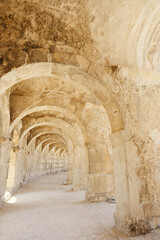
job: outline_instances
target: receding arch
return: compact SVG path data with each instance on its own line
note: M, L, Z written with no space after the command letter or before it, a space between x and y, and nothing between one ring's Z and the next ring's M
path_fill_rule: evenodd
M35 150L37 148L40 143L47 139L51 139L56 143L60 143L66 145L67 144L63 137L60 136L56 134L43 134L41 135L36 138L35 145Z
M45 148L49 147L49 153L51 149L50 150L50 145L51 147L55 146L55 155L57 151L62 148L64 149L66 146L62 144L56 144L52 139L48 139L48 141L46 141L44 146L42 148L42 155L44 150L45 152Z
M27 139L27 145L30 146L34 140L38 137L42 135L49 134L54 134L52 135L58 134L56 135L62 136L63 134L61 130L56 128L52 129L54 128L52 127L47 126L49 127L42 126L44 127L38 127L31 130L30 129L30 134Z
M32 113L44 111L56 112L61 113L65 115L70 119L72 119L76 122L83 133L83 134L85 137L86 140L87 138L85 132L85 130L80 121L75 115L68 111L59 107L53 106L44 105L44 106L37 107L26 110L19 115L10 126L10 133L12 132L14 128L18 123L18 122L26 116Z
M123 123L118 105L111 97L108 90L101 85L99 81L81 70L77 68L72 66L68 66L60 64L48 63L34 63L36 64L31 64L17 68L16 70L12 70L12 71L3 76L2 75L0 86L0 94L2 93L17 83L32 78L32 79L43 76L44 77L50 77L52 76L56 78L61 78L69 80L77 81L92 90L95 94L101 101L104 105L105 108L107 112L111 123L112 131L114 132L123 129Z
M53 143L54 141L55 146L61 146L62 144L63 143L56 142L51 138L47 138L43 140L38 143L35 148L35 153L37 153L39 148L41 148L41 153L42 153L46 145L43 145L47 142L48 144L48 142L52 142Z
M97 104L103 104L89 88L78 82L71 80L56 79L52 77L40 77L33 80L31 79L23 81L17 84L12 87L10 97L11 119L11 123L17 118L19 114L27 109L32 108L34 103L34 107L38 106L49 105L64 108L70 112L75 113L78 104L84 105L86 101ZM19 103L24 101L23 106ZM29 97L32 96L32 98ZM37 95L38 92L38 97Z
M42 143L42 155L45 150L45 148L51 144L56 144L53 140L52 138L48 139L46 141ZM58 144L54 147L56 148L57 147L58 148L62 146L66 146L62 144L64 143L56 143Z
M86 182L86 174L88 171L88 153L86 149L85 142L85 138L84 140L83 134L80 139L81 139L80 141L82 145L85 150L83 153L81 153L81 157L83 164L81 163L79 163L80 165L82 164L83 167L82 167L80 172L79 170L76 178L77 179L73 178L73 186L78 184L79 188L84 188L84 186ZM25 135L32 129L39 126L53 126L58 128L60 125L60 122L63 127L62 121L61 123L60 120L53 121L55 122L46 122L42 121L40 124L40 122L36 123L34 121L34 125L32 122L30 122L30 126L25 130L21 137L20 141L22 142ZM80 159L80 156L76 157L75 153L70 159L71 161L75 161L76 159ZM75 139L78 144L78 142L79 141L72 137L72 141L73 141L75 145ZM79 179L81 179L81 181L79 184ZM69 124L68 123L64 123L67 124L69 127ZM82 138L83 140L83 145L82 142ZM72 130L68 131L71 132L71 131ZM66 134L68 134L67 131ZM83 177L81 176L82 174L83 176ZM84 156L82 156L83 155L84 153ZM73 165L76 166L78 165ZM78 154L77 152L76 154ZM75 160L72 160L73 159Z

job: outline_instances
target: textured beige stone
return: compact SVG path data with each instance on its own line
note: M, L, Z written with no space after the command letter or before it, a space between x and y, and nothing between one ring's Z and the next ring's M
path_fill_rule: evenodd
M159 0L148 1L142 0L118 0L74 0L20 0L1 0L0 5L0 164L0 204L21 186L30 181L44 174L64 172L68 174L65 183L72 184L72 191L85 190L85 200L89 202L116 200L116 208L114 216L116 228L129 235L139 235L147 233L159 226L160 222L160 99L160 48L159 44L160 34L160 21L159 16L160 4Z

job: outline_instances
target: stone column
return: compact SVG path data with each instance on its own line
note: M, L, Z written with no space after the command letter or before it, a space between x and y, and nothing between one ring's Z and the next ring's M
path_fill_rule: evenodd
M42 159L41 163L43 166L42 175L43 175L47 173L47 169L48 163L47 162L47 158L49 151L49 147L47 146L44 151L42 155Z
M47 173L51 173L52 171L52 159L50 151L47 157Z
M58 149L55 154L55 158L57 159L57 171L60 172L61 172L61 160L59 152L60 152L60 149Z
M9 163L8 172L7 187L7 191L12 192L13 192L16 186L16 169L18 164L17 161L17 157L16 159L17 152L15 148L11 148L10 151L10 156Z
M7 183L7 191L8 191L12 194L25 182L24 179L24 170L25 152L23 149L19 149L18 147L16 148L12 148L10 151L10 156L9 167Z
M86 200L93 202L100 201L106 201L108 197L109 198L114 196L114 179L112 170L110 174L109 175L108 164L109 160L110 162L110 158L107 147L105 144L96 142L98 143L96 143L88 146L89 156L89 170L86 195Z
M37 164L36 165L36 176L41 176L42 166L41 162L42 160L41 148L39 147L37 151L35 153L35 160Z
M49 156L51 165L51 173L55 173L55 149L54 146L50 152Z
M20 185L25 183L25 178L24 180L25 174L25 166L24 166L26 159L26 151L23 149L17 149L16 152L17 153L16 156L16 168L15 183L15 187L19 187Z
M134 137L127 137L126 131L122 131L111 134L113 150L113 155L115 178L115 186L116 206L116 210L114 216L116 226L118 229L131 236L144 234L155 228L159 225L160 221L160 201L159 199L160 187L159 167L156 165L158 158L152 149L155 147L151 140L147 140L147 134L146 137L146 144L145 146L143 140L134 135ZM155 155L154 160L150 157Z
M144 211L143 206L140 202L140 191L141 185L140 180L137 174L138 159L137 156L137 149L135 145L131 140L126 138L124 131L120 131L110 135L112 142L113 152L113 156L112 154L114 164L115 186L116 210L114 216L116 227L125 233L131 235L135 235L143 233L148 228L148 224L147 219L144 219Z
M10 153L11 142L8 140L7 140L2 143L1 142L0 149L0 206L3 202L4 196L5 194L7 181L8 173L8 165L9 161Z
M61 161L63 166L63 170L64 172L68 171L68 159L66 151L63 151L61 154Z
M82 112L81 120L84 124L86 132L86 145L88 152L88 171L86 191L86 200L93 202L98 201L106 201L108 197L113 197L114 191L114 185L113 168L111 163L110 154L108 149L109 143L108 135L110 134L110 122L107 115L106 111L102 105L95 104L91 103L86 103Z
M39 154L39 172L38 176L44 175L43 174L43 158L42 154Z
M123 93L122 100L119 99L124 121L124 130L119 132L113 133L111 135L113 150L113 157L115 176L116 211L114 216L116 225L117 228L130 235L139 235L147 233L151 230L156 228L160 223L160 143L160 129L159 125L160 121L160 99L160 79L159 74L137 70L128 69L123 71L121 78Z
M73 180L73 163L74 153L74 149L71 155L70 153L69 155L68 170L68 177L67 182L69 185L72 184Z
M74 151L75 156L75 160L73 162L73 167L72 165L73 171L73 183L72 187L74 191L83 190L87 189L86 188L87 177L88 171L87 152L86 147L79 145L80 146L76 146L74 150L75 152Z
M64 167L65 171L68 171L68 155L65 151L65 153L63 153L64 163Z
M3 198L5 193L7 180L8 174L8 167L10 151L11 143L9 140L9 127L10 121L9 102L9 92L5 92L4 94L0 95L0 204L3 202Z

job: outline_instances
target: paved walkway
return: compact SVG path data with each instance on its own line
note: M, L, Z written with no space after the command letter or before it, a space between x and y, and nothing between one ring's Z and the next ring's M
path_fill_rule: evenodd
M160 240L160 230L157 230L148 235L135 238L130 238L116 231L114 227L113 216L115 204L109 203L95 203L89 204L84 202L84 191L74 192L70 191L71 186L65 186L61 183L66 179L66 174L61 174L57 175L50 175L44 176L24 186L20 189L17 192L9 201L4 208L0 209L0 240L79 240L125 240L129 239L140 240Z

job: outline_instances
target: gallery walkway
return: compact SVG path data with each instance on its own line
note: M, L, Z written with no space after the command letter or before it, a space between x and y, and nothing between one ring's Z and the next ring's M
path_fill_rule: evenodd
M8 202L5 207L0 210L0 239L4 240L80 240L125 240L129 238L115 230L114 225L113 216L115 205L111 203L95 203L89 204L84 202L85 193L82 191L74 192L70 190L72 186L67 186L63 185L63 182L66 178L66 174L50 175L44 176L24 186L20 189L17 192ZM140 240L144 239L149 240L151 239L158 240L159 229L148 235L130 239Z

